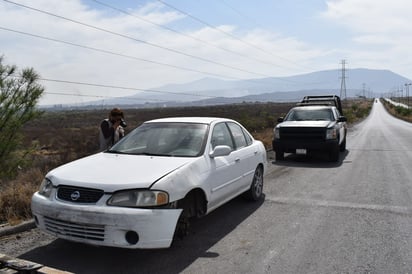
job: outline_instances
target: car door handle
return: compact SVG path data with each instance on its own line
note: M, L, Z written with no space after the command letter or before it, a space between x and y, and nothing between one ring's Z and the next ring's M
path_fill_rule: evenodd
M240 162L240 158L236 158L235 161L236 162Z
M258 151L254 151L254 154L257 155L258 153Z

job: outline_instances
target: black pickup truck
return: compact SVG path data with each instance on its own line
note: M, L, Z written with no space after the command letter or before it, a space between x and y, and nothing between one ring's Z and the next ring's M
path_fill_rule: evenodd
M339 152L346 150L347 119L343 116L341 102L340 98L335 95L329 95L327 96L305 96L303 100L290 110L284 118L280 117L277 125L274 129L274 134L272 144L273 150L276 152L276 161L284 160L284 153L308 154L313 151L324 151L328 153L330 161L335 162L339 160Z

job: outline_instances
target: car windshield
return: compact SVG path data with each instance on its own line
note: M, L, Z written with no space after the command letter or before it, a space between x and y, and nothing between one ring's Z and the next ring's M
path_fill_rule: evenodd
M204 147L209 125L197 123L169 123L146 123L137 128L124 137L121 141L116 144L109 150L106 152L113 153L119 153L139 155L169 156L184 157L195 157L203 154Z
M332 111L329 109L292 109L285 119L285 121L305 121L309 120L314 121L330 121L334 120Z

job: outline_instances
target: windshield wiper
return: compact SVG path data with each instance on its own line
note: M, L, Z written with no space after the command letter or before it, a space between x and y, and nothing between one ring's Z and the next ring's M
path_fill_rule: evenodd
M113 150L107 150L104 152L108 153L119 154L128 154L126 153L121 151Z
M134 153L134 155L138 155L153 156L161 156L172 157L172 155L168 154L162 154L154 153L142 152L140 153Z

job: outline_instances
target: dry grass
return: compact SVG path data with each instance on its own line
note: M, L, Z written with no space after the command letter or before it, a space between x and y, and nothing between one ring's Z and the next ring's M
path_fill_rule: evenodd
M1 188L0 203L0 223L7 222L11 224L15 224L20 222L23 220L31 218L31 211L30 207L31 197L40 184L43 178L42 172L38 168L33 168L24 173L20 173L17 178L9 182Z
M255 139L262 141L266 149L271 149L272 147L273 128L267 128L258 132L253 132L252 134Z

